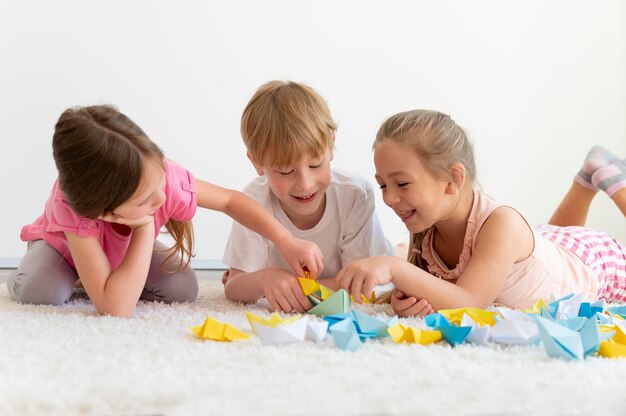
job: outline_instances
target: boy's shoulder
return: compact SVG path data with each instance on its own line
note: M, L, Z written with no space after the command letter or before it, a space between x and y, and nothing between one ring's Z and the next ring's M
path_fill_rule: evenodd
M373 189L372 184L363 176L354 172L333 168L331 171L331 186L342 190L342 191L351 189L356 192L366 193L372 193Z

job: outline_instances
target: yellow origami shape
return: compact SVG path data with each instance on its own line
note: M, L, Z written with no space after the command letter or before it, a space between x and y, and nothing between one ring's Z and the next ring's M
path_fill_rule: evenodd
M327 287L319 284L316 279L310 279L308 271L304 277L297 277L299 283L303 291L306 296L312 296L319 301L324 301L332 296L335 292ZM373 291L369 299L362 295L361 296L362 300L364 304L375 303L376 298ZM354 299L351 295L351 300L354 301Z
M320 291L321 287L317 281L316 280L304 277L299 277L297 278L300 284L305 295L308 296L318 291Z
M224 341L228 342L237 340L248 339L249 335L230 324L221 322L209 316L202 325L193 327L191 329L200 339L208 339L216 341Z
M541 314L541 309L544 308L545 310L549 310L546 304L542 298L538 298L540 299L529 309L524 309L523 312L530 314L542 315Z
M623 328L617 325L614 325L612 329L616 331L612 338L611 336L610 341L621 344L626 346L626 333L625 333Z
M609 358L626 357L626 345L611 340L609 341L601 341L598 351L598 355Z
M614 331L616 331L616 325L614 324L598 324L598 328L600 333L604 333Z
M487 325L491 326L495 325L496 321L495 316L496 312L470 307L465 308L438 310L439 314L443 315L452 325L460 325L464 314L467 314L475 322L483 326Z
M321 296L322 301L326 300L327 299L332 296L335 292L325 286L321 285L319 285L319 289Z
M604 332L615 331L615 333L610 340L601 342L598 350L598 355L610 358L626 357L626 334L620 326L616 325L599 325L600 329L600 332Z
M372 292L369 299L365 296L366 295L361 294L362 303L365 304L374 304L376 300L376 297L374 292ZM354 297L352 295L350 300L355 301Z
M267 320L253 313L246 311L245 313L248 320L253 331L256 333L256 331L253 323L258 323L267 326L272 327L276 327L280 325L288 324L296 321L300 319L300 315L291 316L291 317L284 319L279 315L277 313L273 313Z
M419 343L417 344L425 345L436 342L442 339L442 335L441 331L433 330L421 330L411 326L406 326L399 323L387 329L387 331L397 344L402 342L411 343Z

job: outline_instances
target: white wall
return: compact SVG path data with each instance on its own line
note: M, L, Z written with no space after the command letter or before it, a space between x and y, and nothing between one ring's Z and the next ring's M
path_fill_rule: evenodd
M21 226L38 217L55 176L50 144L54 123L63 109L76 104L114 103L140 125L170 156L200 177L226 187L242 188L255 173L247 161L239 133L239 117L254 89L269 79L289 79L306 82L325 96L339 125L335 166L360 172L373 180L371 142L380 123L392 113L415 108L429 108L447 112L467 129L475 144L480 182L486 192L515 204L533 224L546 221L564 193L590 146L599 143L626 157L626 7L622 1L537 0L527 1L332 1L168 1L0 0L0 133L3 162L0 167L3 200L0 218L0 258L20 258L25 248L18 238ZM230 227L230 219L222 214L201 212L196 217L198 259L220 259ZM605 195L599 195L588 225L605 228L626 243L626 221ZM406 239L405 227L379 199L378 206L388 237L395 243Z

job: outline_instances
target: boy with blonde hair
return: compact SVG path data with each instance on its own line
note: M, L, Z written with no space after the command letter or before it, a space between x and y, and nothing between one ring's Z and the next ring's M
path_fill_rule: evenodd
M270 81L259 88L246 106L241 119L241 133L250 159L259 175L244 189L244 193L262 205L282 224L297 237L316 243L324 255L324 269L318 277L321 284L336 289L334 278L341 268L351 262L371 256L393 254L375 212L375 199L372 185L361 176L331 168L330 163L333 158L336 125L323 98L310 87L296 82ZM286 312L304 312L313 306L303 293L295 276L270 241L234 222L223 259L230 269L223 277L226 298L234 301L253 302L265 296L273 309Z

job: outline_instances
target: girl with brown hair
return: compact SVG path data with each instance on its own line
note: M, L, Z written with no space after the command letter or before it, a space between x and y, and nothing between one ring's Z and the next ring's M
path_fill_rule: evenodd
M99 313L121 316L131 316L139 299L172 302L194 301L197 295L198 287L195 273L190 267L190 259L193 255L193 232L191 220L198 206L223 212L272 241L296 273L303 276L305 267L316 277L322 270L322 255L315 244L295 238L260 206L238 191L228 190L198 179L179 165L165 158L159 147L131 120L112 106L99 105L67 109L60 117L56 125L53 140L53 153L58 172L58 178L46 203L43 214L33 223L22 227L21 239L28 242L28 249L17 269L8 279L8 289L11 297L19 302L58 305L68 300L79 280ZM176 243L170 249L156 239L164 226Z

